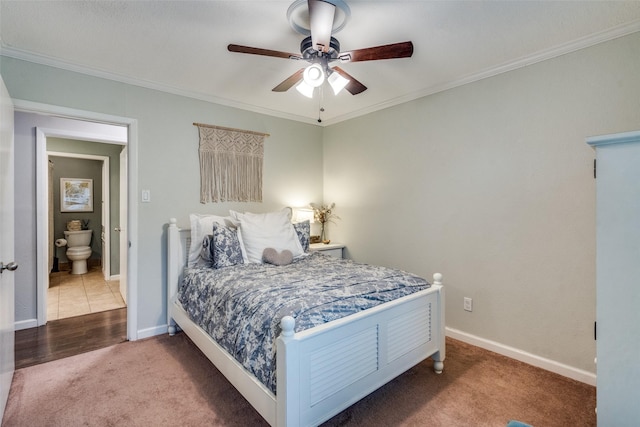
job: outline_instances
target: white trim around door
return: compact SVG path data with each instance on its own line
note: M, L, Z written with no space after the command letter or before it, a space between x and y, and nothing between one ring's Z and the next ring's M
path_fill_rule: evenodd
M127 170L123 171L128 178L127 199L127 223L131 225L121 237L121 245L128 245L126 265L128 270L119 275L126 275L127 285L127 339L132 341L138 339L137 324L137 246L138 238L136 229L138 210L133 195L137 194L137 175L131 172L137 170L137 152L138 148L137 129L137 120L133 119L51 105L19 100L14 100L16 111L54 115L68 119L105 125L126 126L128 130L125 137L102 133L80 132L67 129L37 128L36 141L36 165L37 175L36 179L37 195L37 249L38 259L37 286L39 296L48 281L48 249L47 245L48 237L48 210L47 165L48 157L46 147L46 137L53 137L116 144L126 146L128 155ZM37 303L37 318L38 326L46 324L46 302L42 303L42 297Z

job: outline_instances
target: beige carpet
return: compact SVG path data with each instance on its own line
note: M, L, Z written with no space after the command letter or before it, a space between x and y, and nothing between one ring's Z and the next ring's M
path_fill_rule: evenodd
M65 426L267 426L265 422L183 334L174 337L160 336L140 341L124 343L92 352L22 369L16 371L2 426ZM444 374L434 375L430 360L420 364L327 422L325 426L505 426L508 420L517 419L537 427L572 426L595 426L595 388L527 365L449 338Z

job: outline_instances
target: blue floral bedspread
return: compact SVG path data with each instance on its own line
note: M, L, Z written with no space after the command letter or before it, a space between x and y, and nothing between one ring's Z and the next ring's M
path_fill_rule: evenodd
M288 314L296 320L295 332L298 332L428 288L430 284L420 277L395 269L356 263L315 252L286 266L277 266L266 264L244 264L218 269L196 267L185 269L184 278L178 293L178 299L193 321L208 333L239 362L275 394L276 386L275 338L280 334L280 319Z

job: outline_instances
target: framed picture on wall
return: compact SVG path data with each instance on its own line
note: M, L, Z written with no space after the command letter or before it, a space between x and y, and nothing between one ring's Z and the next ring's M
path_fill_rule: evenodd
M61 212L93 212L93 179L64 178L60 178Z

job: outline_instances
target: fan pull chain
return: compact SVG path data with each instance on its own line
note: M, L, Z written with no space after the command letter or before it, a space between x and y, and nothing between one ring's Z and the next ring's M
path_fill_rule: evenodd
M322 105L324 101L324 95L323 88L321 85L319 88L319 104L318 123L321 123L322 121L321 117L321 113L325 111L323 106Z

